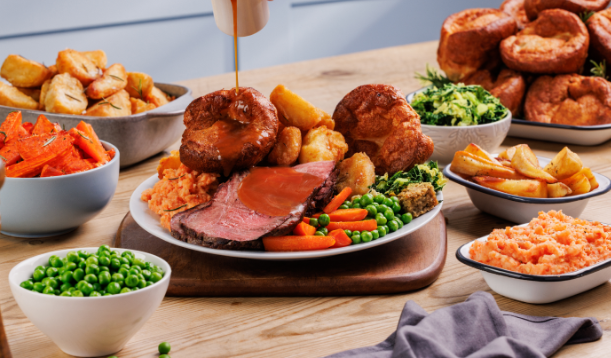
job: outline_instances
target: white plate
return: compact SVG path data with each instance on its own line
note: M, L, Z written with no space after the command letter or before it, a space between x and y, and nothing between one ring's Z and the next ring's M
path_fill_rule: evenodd
M193 250L217 255L241 258L264 260L294 260L318 258L354 252L378 246L395 240L403 237L417 230L425 225L435 217L440 211L442 206L443 196L441 192L436 195L440 203L431 211L415 219L401 229L376 240L366 243L339 248L312 251L286 252L244 251L220 250L205 247L187 243L174 238L169 231L165 229L160 225L159 216L153 212L148 208L148 204L140 199L143 191L154 186L159 180L156 173L137 187L130 199L130 212L135 221L145 230L152 235L172 244Z
M564 144L571 144L587 146L593 146L601 144L611 139L611 124L592 126L577 126L558 124L534 122L520 119L513 118L509 131L508 136L563 143Z
M584 292L608 281L611 277L611 258L580 270L560 275L529 275L507 270L478 262L470 258L469 250L474 241L486 241L489 236L485 236L461 246L456 253L456 257L462 263L480 270L486 282L490 288L499 294L509 298L529 303L542 304L554 302Z

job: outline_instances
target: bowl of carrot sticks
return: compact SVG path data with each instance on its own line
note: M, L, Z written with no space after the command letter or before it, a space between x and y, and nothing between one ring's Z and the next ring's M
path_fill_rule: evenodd
M83 121L74 128L63 128L56 123L51 123L44 115L40 115L35 123L22 122L21 112L11 112L0 126L0 159L6 167L6 177L4 186L0 192L0 212L2 220L1 232L7 235L21 237L40 237L60 235L75 229L101 212L114 195L119 178L119 153L116 147L109 143L100 141L92 127Z

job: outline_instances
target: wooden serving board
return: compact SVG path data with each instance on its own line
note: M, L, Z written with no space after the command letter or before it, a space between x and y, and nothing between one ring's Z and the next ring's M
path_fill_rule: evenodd
M445 263L447 248L445 220L441 211L428 225L405 237L383 245L357 252L317 259L294 261L266 261L227 257L194 251L171 244L151 235L141 228L128 213L121 224L115 239L115 247L145 251L165 259L173 269L167 296L322 296L388 294L415 290L429 285L437 279Z

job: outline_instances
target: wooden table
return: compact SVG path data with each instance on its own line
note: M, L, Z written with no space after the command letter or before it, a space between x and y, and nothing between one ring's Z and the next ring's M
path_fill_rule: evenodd
M480 212L472 205L463 187L450 183L444 190L444 213L448 221L448 253L446 266L439 279L428 288L407 294L383 296L301 298L166 298L152 317L120 353L119 357L154 357L158 343L168 340L172 345L172 357L311 357L322 356L348 349L375 344L385 339L395 329L401 310L407 300L413 300L430 312L463 301L472 293L479 290L491 292L479 272L458 262L454 254L460 245L509 224L502 220ZM424 73L426 63L435 64L436 42L429 42L243 72L240 76L241 85L254 87L267 95L280 82L331 114L340 98L358 85L370 83L394 84L407 93L420 87L413 72ZM70 234L50 239L22 239L0 236L0 305L12 351L14 357L62 357L66 356L24 316L11 295L8 283L8 271L19 262L29 257L53 250L111 244L119 224L127 212L130 194L143 180L153 174L160 155L121 173L118 188L110 205L97 217ZM600 322L606 334L597 342L565 347L555 356L560 357L606 357L611 353L611 284L607 283L590 291L562 301L545 305L532 305L494 295L501 309L531 315L576 316L595 316ZM570 146L595 171L611 177L611 141L597 147ZM233 87L234 75L230 73L218 76L181 82L200 96L218 89ZM609 222L610 195L604 195L591 200L582 218ZM562 148L561 144L509 138L503 143L505 147L527 142L538 155L550 157Z

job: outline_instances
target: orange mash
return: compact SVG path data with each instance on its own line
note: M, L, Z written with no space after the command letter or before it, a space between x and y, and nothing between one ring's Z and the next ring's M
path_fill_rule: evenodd
M485 242L475 241L471 247L469 252L472 259L482 263L501 268L526 274L539 275L557 275L579 270L607 259L611 257L611 226L607 226L597 222L575 219L560 212L552 211L546 213L542 212L525 227L508 227L504 229L495 229Z
M170 230L170 219L177 213L208 201L218 185L217 174L199 173L182 164L176 169L163 169L163 176L160 181L155 184L153 188L145 190L141 195L141 199L148 203L149 208L156 213L161 216L160 221L163 227Z

